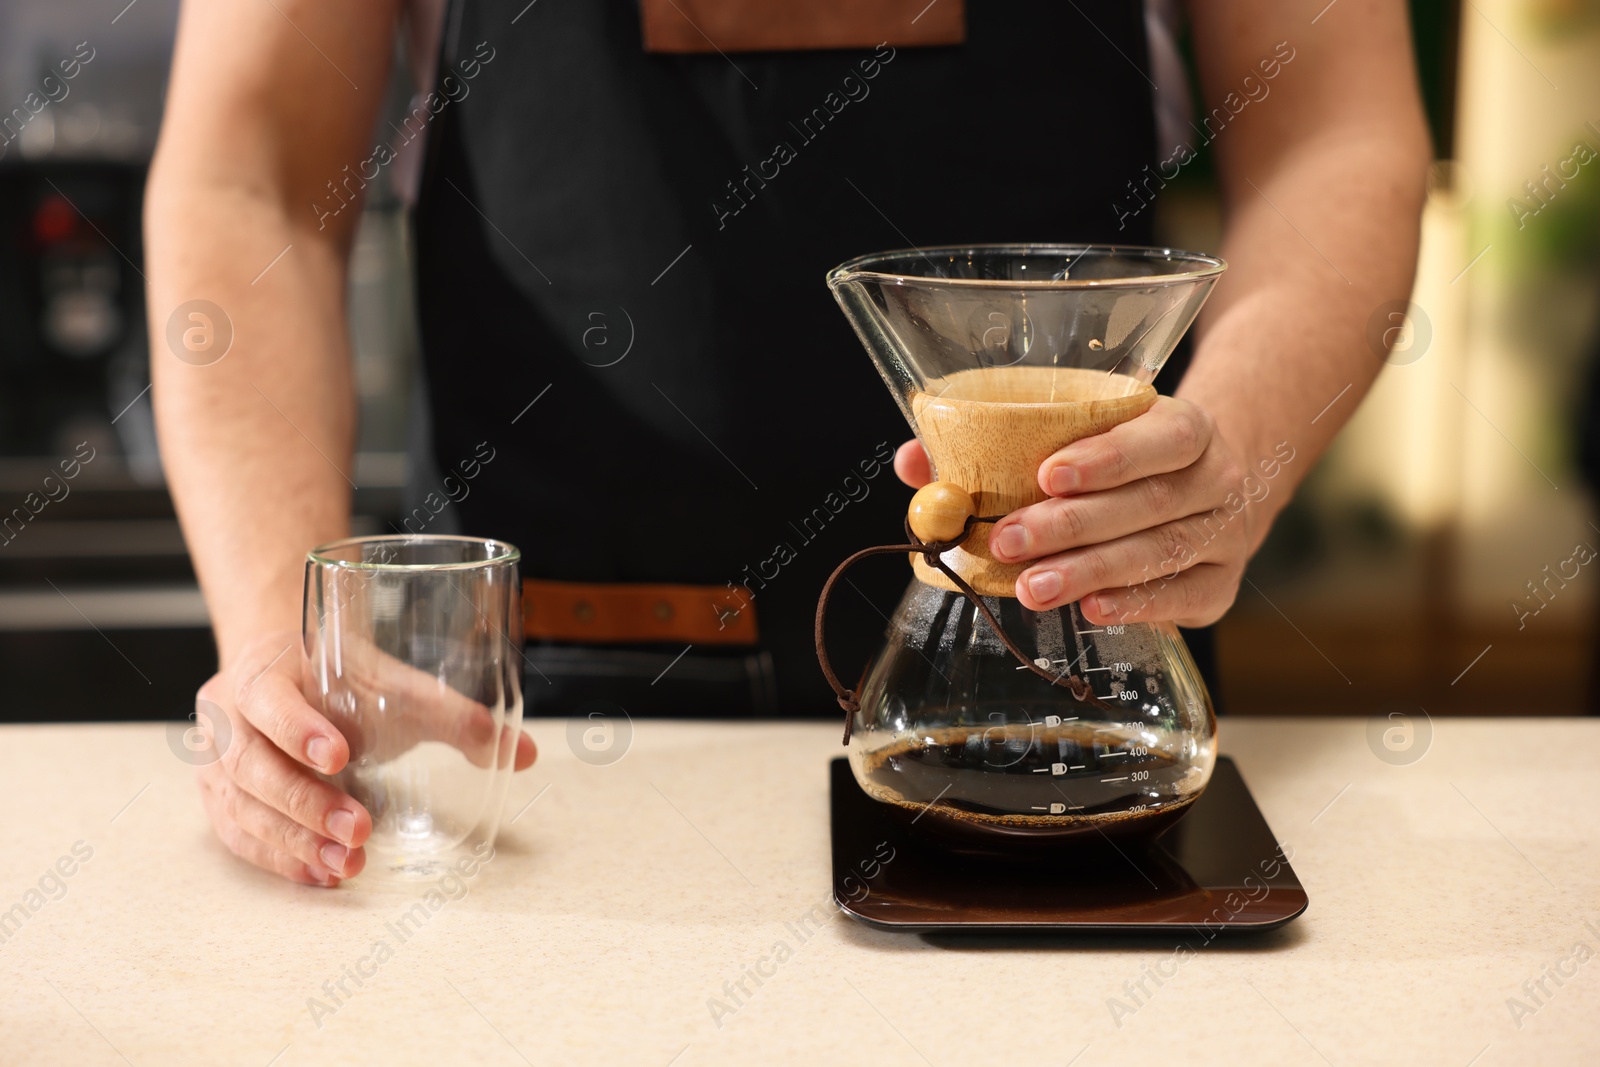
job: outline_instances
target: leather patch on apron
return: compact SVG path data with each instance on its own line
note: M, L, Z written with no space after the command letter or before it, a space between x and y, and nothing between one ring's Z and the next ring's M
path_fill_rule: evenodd
M644 48L647 53L715 53L873 48L883 44L898 47L953 45L965 41L964 0L702 0L640 0Z

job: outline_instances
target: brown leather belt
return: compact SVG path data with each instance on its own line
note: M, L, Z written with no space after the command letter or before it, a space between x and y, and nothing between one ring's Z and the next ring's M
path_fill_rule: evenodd
M741 595L726 587L675 584L579 583L528 578L523 583L524 632L527 639L586 644L683 643L709 645L755 645L759 640L754 604L748 595Z
M823 0L641 0L641 22L645 51L657 53L685 53L769 51L950 45L964 42L966 26L963 0Z

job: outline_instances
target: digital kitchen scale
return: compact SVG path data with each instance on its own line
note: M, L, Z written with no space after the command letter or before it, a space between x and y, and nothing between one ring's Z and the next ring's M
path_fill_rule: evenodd
M1177 932L1205 935L1275 930L1305 912L1309 899L1289 863L1290 848L1279 846L1231 758L1219 757L1210 783L1183 818L1153 842L1102 841L1062 847L1059 859L1005 858L957 853L921 835L907 817L863 793L843 756L831 762L831 823L834 893L840 909L870 926L912 932L1008 931Z

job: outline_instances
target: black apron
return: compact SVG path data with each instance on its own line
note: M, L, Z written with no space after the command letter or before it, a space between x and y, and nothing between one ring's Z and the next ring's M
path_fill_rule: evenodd
M1119 220L1130 183L1157 157L1141 3L1094 4L1092 20L1061 0L968 0L967 42L955 47L661 56L643 52L637 3L624 0L474 0L452 4L441 50L441 77L488 50L466 97L443 108L429 127L429 153L416 215L417 293L437 467L447 471L491 448L458 511L465 532L505 539L523 548L525 574L571 581L725 583L753 590L762 642L757 653L678 648L587 650L529 645L529 712L574 715L600 697L632 713L837 715L814 656L810 627L824 577L851 550L900 538L908 494L884 460L910 431L823 282L826 270L860 253L912 245L1030 241L1150 243L1150 211ZM830 615L830 642L842 674L850 677L873 650L911 574L902 561L859 567ZM850 501L824 524L804 521L832 494Z

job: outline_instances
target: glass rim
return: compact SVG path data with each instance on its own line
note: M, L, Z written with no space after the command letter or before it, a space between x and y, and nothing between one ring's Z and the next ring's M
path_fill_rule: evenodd
M827 272L826 280L831 289L850 281L870 280L900 284L1038 290L1145 288L1214 278L1227 270L1227 262L1219 256L1166 247L1137 245L1049 243L998 243L952 245L920 248L912 247L867 254L849 260ZM871 269L892 260L917 257L931 261L931 257L954 257L966 253L1012 254L1020 256L1068 255L1079 259L1087 255L1122 255L1138 259L1162 259L1183 261L1194 265L1193 269L1157 275L1083 279L1035 279L950 278Z
M508 565L520 561L521 553L517 547L499 539L454 535L404 534L379 534L342 538L316 546L307 552L307 562L318 566L337 567L354 570L406 572L474 570ZM380 542L393 542L399 544L440 544L496 546L504 552L485 559L438 563L385 563L331 559L325 554L336 549Z

